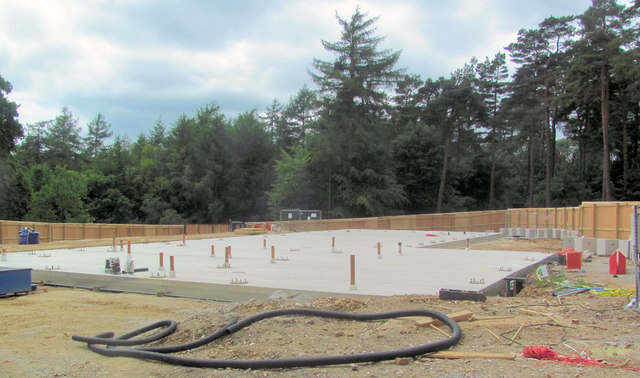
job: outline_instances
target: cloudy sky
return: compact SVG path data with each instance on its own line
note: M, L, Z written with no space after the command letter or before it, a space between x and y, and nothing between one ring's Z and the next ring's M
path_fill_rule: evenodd
M4 0L0 8L0 75L12 83L14 89L9 98L18 104L22 125L55 118L65 105L76 115L85 133L87 123L100 111L116 133L134 138L141 133L147 133L159 118L171 127L179 114L192 115L207 103L216 102L228 117L253 109L262 112L275 98L284 104L304 85L314 88L307 72L314 58L333 60L333 56L322 49L321 40L339 41L341 31L335 17L336 13L348 19L358 6L371 17L379 16L378 35L387 37L381 47L402 51L398 67L427 79L448 75L475 56L482 60L486 56L492 57L515 39L520 28L535 28L545 17L579 14L588 8L591 0L341 0L242 0L234 1L212 0Z

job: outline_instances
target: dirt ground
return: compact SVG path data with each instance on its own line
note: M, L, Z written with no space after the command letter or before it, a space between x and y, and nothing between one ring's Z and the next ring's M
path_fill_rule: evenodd
M42 286L28 295L0 298L0 372L3 377L49 376L210 377L299 377L316 376L320 377L461 376L638 376L638 371L627 370L640 365L640 313L623 309L630 300L625 296L600 296L587 293L554 297L552 283L542 283L532 274L525 288L517 297L493 297L484 302L444 301L432 296L410 296L339 298L275 297L269 300L232 303L131 294L98 292ZM192 368L122 357L106 357L90 351L85 344L71 340L72 335L92 336L108 330L120 335L159 320L172 319L178 321L178 331L155 345L173 345L198 339L214 332L236 317L240 319L265 311L285 308L313 308L347 312L372 313L405 309L431 309L448 314L464 311L473 312L473 319L459 322L463 334L461 342L449 350L466 353L497 353L516 357L510 360L491 357L471 359L444 359L421 356L406 360L306 368L245 370ZM447 327L424 327L407 320L357 322L309 317L279 317L258 322L228 337L188 352L178 352L179 356L220 360L229 359L264 359L347 354L390 350L420 345L446 338ZM540 361L521 357L522 348L533 345L548 346L563 355L575 356L577 352L584 351L593 358L617 365L608 367L569 365L551 361ZM511 240L505 239L472 248L544 251L559 251L561 242L549 240ZM585 277L564 271L558 266L550 266L552 276L560 280L585 281ZM608 280L608 273L594 274L591 279ZM629 281L614 281L626 288ZM602 265L602 260L591 263Z

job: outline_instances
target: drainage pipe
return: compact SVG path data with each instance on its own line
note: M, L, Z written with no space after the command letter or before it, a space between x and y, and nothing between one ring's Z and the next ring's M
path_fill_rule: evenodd
M346 364L391 360L400 357L412 357L448 348L458 343L461 337L461 329L456 322L442 313L426 309L405 310L381 313L370 313L360 314L310 309L286 309L264 312L250 317L238 322L233 321L221 329L206 338L206 343L228 336L254 323L265 319L283 316L295 315L358 321L365 321L412 316L427 316L442 321L452 330L451 336L446 339L429 343L419 346L380 352L350 354L346 355L323 356L281 359L249 360L213 360L190 358L164 354L176 351L182 351L203 345L201 340L185 344L167 347L131 349L119 349L112 346L121 345L122 341L153 329L162 327L172 321L158 322L113 339L113 333L102 333L94 337L88 337L73 335L73 340L87 343L90 350L106 356L130 357L158 361L176 365L197 367L250 369L262 369L304 367L325 365ZM131 340L137 344L147 343L146 339L139 340ZM101 348L95 344L107 345ZM170 333L164 330L163 335ZM156 339L154 335L150 337Z

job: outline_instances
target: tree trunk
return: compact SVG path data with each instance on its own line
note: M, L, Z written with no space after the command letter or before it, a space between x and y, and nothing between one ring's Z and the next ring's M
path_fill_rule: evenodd
M603 144L603 166L602 189L602 201L611 201L612 199L609 182L610 180L608 134L608 118L609 114L608 93L608 84L605 65L603 65L600 72L601 80L601 116L602 122Z
M443 199L444 195L445 185L448 166L448 162L450 151L451 137L450 132L448 129L445 136L445 146L444 153L442 170L441 172L436 211L438 213L442 212Z
M551 190L552 168L552 146L550 124L550 116L548 107L545 107L545 134L544 132L546 148L545 171L545 207L551 207Z
M627 195L628 171L628 134L627 123L626 118L623 122L623 141L622 145L623 165L623 190L625 199Z
M529 137L528 145L529 155L529 168L528 191L528 207L533 208L534 206L534 198L533 200L534 192L534 159L534 147L533 138Z
M557 126L556 128L557 111L558 113L557 109L558 108L554 109L553 115L551 121L551 172L552 180L555 175L555 160L556 156L555 151L556 153L556 132Z
M545 140L546 148L545 171L545 207L550 208L552 204L551 186L554 173L555 138L555 118L551 121L551 114L548 101L550 84L547 82L545 89Z
M492 131L491 150L491 165L490 180L489 203L489 211L494 209L495 185L495 181L496 161L496 148L495 127Z

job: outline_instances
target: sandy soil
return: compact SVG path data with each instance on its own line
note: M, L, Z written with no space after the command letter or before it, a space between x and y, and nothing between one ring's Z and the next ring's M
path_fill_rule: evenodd
M638 376L636 372L617 367L579 366L525 359L520 354L524 347L534 345L548 346L564 355L575 355L576 351L585 350L593 358L627 366L640 366L640 313L624 309L628 297L603 297L585 293L563 297L561 301L551 295L551 285L539 285L532 276L524 291L515 298L494 297L483 303L463 301L442 301L432 296L406 296L350 298L308 298L299 296L241 303L232 303L128 294L118 294L43 286L28 295L0 298L0 370L5 377L43 376L212 377L278 376L291 377L317 376L321 377L458 376ZM264 311L284 308L316 308L347 312L370 313L404 309L427 308L450 314L464 310L473 312L473 320L460 322L464 338L452 351L498 353L517 356L512 361L493 358L447 360L420 356L410 360L308 368L261 370L200 369L121 357L110 358L93 353L83 344L71 340L71 335L92 335L111 330L119 335L159 320L174 319L179 323L177 332L157 344L172 345L194 340L214 332L235 317L242 319ZM306 317L280 317L259 322L229 337L191 351L177 353L186 357L214 359L256 359L345 354L387 350L419 345L445 338L441 331L448 331L447 327L421 327L404 320L353 322ZM473 248L520 250L560 250L556 240L522 241L502 240ZM553 274L571 276L557 267L552 267ZM509 340L521 329L514 342Z

